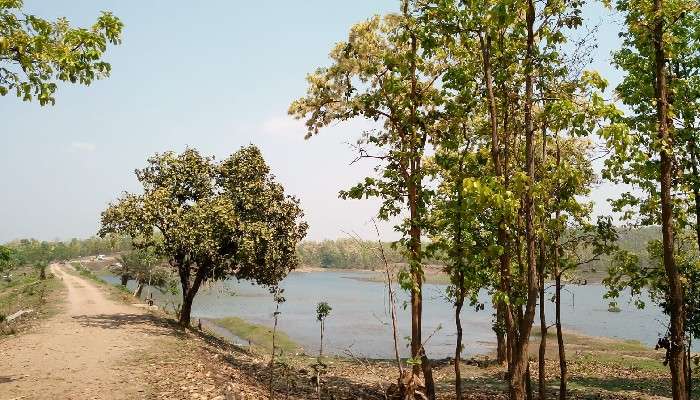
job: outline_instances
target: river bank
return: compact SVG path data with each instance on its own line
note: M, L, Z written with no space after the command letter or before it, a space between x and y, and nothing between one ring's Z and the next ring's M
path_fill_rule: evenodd
M304 400L315 397L313 365L317 362L314 348L300 352L286 351L277 355L275 365L270 364L270 347L265 345L269 328L236 319L240 335L249 335L249 342L235 344L223 339L221 334L207 328L184 331L176 325L174 315L160 311L149 311L129 305L128 294L86 273L70 276L70 305L61 312L79 313L78 318L57 316L59 322L73 324L65 327L65 334L59 337L42 327L37 327L38 334L51 333L51 340L63 340L65 344L50 351L60 351L61 359L74 352L77 360L87 358L99 362L102 350L121 355L108 366L95 367L90 374L107 373L101 379L103 385L113 377L130 377L128 388L133 398L223 400L228 398L243 399L279 399ZM570 378L570 399L663 399L669 396L668 370L662 363L663 354L637 342L585 336L568 332L566 336ZM324 358L327 368L322 380L323 399L384 399L385 391L398 375L396 361L389 359L368 359L354 352L350 348L342 355L331 355ZM465 398L472 400L505 399L504 367L493 363L491 355L468 357L461 363ZM433 364L439 400L454 399L454 363L450 357L438 357ZM57 380L62 373L79 374L60 387L67 393L96 393L100 387L81 378L80 369L41 370L47 365L35 363L36 374L54 372ZM556 396L558 372L554 339L548 336L546 375L549 398ZM538 337L534 335L531 350L531 365L533 384L537 382L536 353ZM32 346L17 346L5 341L4 355L8 349L20 349L20 355L32 355ZM104 399L120 398L117 390L100 394ZM7 373L22 380L22 372L12 366ZM111 335L109 341L99 342L100 335ZM90 304L92 312L83 308L82 303ZM25 387L30 391L39 387L35 384ZM113 346L119 340L124 341L123 345ZM120 384L118 380L113 383L116 389ZM114 302L126 303L122 307ZM37 355L43 357L44 349Z

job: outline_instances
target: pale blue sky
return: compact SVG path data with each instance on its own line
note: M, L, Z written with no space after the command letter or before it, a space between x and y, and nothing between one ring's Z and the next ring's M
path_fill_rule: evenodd
M346 143L355 141L362 124L335 127L308 141L303 140L303 128L285 115L289 102L305 93L305 74L327 63L327 54L333 43L345 39L349 26L376 13L397 9L399 0L307 0L209 1L205 2L113 0L81 0L61 1L25 0L26 11L48 17L66 16L76 25L90 24L101 10L112 10L125 24L123 45L110 49L107 56L113 67L112 77L89 86L61 86L54 107L42 107L35 103L24 103L11 96L1 98L4 124L0 138L0 168L4 174L3 191L0 195L0 242L26 236L47 239L93 236L98 227L100 211L123 191L139 189L133 173L151 153L193 147L220 158L251 142L261 147L274 172L290 193L300 198L310 224L309 239L337 238L353 231L368 239L374 236L369 220L376 213L376 201L348 201L337 199L338 190L346 188L371 171L371 165L348 165L354 155ZM617 28L609 16L597 8L589 14L593 21L602 20L596 67L615 83L620 77L609 65L611 49L617 46ZM606 185L595 192L599 212L606 212L604 199L611 196L612 188ZM392 237L388 226L382 231Z

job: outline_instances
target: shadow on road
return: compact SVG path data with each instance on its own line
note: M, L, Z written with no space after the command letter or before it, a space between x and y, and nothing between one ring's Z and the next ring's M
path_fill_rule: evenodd
M173 320L148 314L124 313L118 313L114 314L79 315L71 317L75 320L82 326L106 329L123 329L125 328L134 329L141 332L156 335L184 335L181 327Z

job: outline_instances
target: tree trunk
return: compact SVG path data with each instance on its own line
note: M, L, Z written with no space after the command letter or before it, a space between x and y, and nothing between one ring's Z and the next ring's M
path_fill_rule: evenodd
M501 161L498 128L498 120L495 96L493 86L491 58L491 36L479 34L484 77L487 92L491 139L491 155L495 176L503 176L505 181L506 175ZM514 328L512 309L501 300L497 306L497 318L498 319L498 309L508 335L504 339L502 331L499 339L499 361L503 359L508 362L510 374L512 359L512 351L515 336L511 334ZM510 293L510 259L508 247L508 233L505 226L505 221L501 220L499 224L498 231L498 243L504 249L499 258L500 268L500 277L499 290L505 294Z
M698 169L698 154L697 143L693 140L691 140L690 150L691 156L691 165L693 182L692 183L694 199L694 204L696 224L695 223L696 238L698 246L698 250L700 251L700 177Z
M41 266L40 269L40 277L39 275L40 280L45 280L46 278L46 266Z
M127 286L129 278L129 276L127 275L121 275L121 286Z
M688 399L692 399L693 384L692 377L692 356L691 352L692 344L692 336L689 336L686 350L687 354L686 361L687 383L687 387Z
M545 364L546 349L548 328L546 323L545 304L545 289L544 285L545 277L545 258L544 241L541 241L540 246L540 259L538 271L540 287L539 288L539 305L540 333L541 337L540 341L538 359L538 400L546 400L546 387Z
M136 298L140 298L144 287L144 282L139 281L136 289L134 292L133 296Z
M663 16L663 0L654 0L653 9L655 17L653 33L653 39L655 54L655 90L657 110L658 136L662 147L660 151L661 160L660 171L660 192L663 253L663 261L669 285L670 325L671 323L670 336L669 363L672 381L673 400L687 400L686 372L684 367L685 349L684 326L684 297L680 274L674 259L673 207L671 194L672 186L673 153L672 148L673 144L669 124L666 55L665 46L663 40L664 23Z
M499 364L503 364L507 362L507 354L505 333L504 326L504 309L505 305L501 302L496 302L498 303L494 305L496 309L496 327L497 349L497 361Z
M463 333L461 322L461 312L464 301L464 285L462 280L460 280L458 298L456 302L455 313L455 320L457 332L457 341L455 351L454 369L455 371L455 388L456 400L462 400L462 393L461 370L460 364L461 360L462 343Z
M529 362L526 371L526 396L527 400L533 400L533 392L532 387L531 372Z
M190 273L190 265L187 265L180 268L180 276L182 288L183 302L180 312L179 324L186 328L190 328L191 316L191 310L193 301L202 282L205 274L205 268L199 267L194 280L191 285L189 281Z
M412 371L414 375L418 375L422 368L428 400L435 400L435 390L430 363L422 343L422 283L421 224L422 180L421 161L425 144L418 133L417 108L420 102L419 95L417 66L418 40L416 32L410 31L410 44L411 48L410 73L411 92L410 97L410 125L407 146L409 153L407 162L409 166L406 178L410 224L409 232L410 240L410 269L412 279L411 302L412 325L411 330L411 355L414 360L421 360L420 365L415 365ZM402 9L404 17L410 20L409 0L402 0Z
M558 346L558 351L560 376L559 400L565 400L567 396L567 382L568 376L567 365L561 319L561 273L555 269L555 321ZM558 263L558 258L553 262ZM558 257L557 253L554 257Z
M533 206L533 186L535 182L534 141L535 132L533 119L534 59L534 32L535 10L533 0L528 0L526 16L527 28L527 39L525 65L525 101L524 108L526 152L526 171L530 182L524 197L525 231L526 235L527 297L524 313L518 324L518 337L514 354L513 370L510 378L510 400L526 400L528 392L525 383L529 362L528 345L539 293L536 266L536 258L535 253L536 241Z

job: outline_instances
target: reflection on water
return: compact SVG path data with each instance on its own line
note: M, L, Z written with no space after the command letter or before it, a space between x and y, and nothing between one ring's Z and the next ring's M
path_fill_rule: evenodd
M326 301L334 308L327 320L324 348L330 353L341 354L349 350L356 356L379 358L393 357L393 345L385 284L361 280L369 275L365 272L334 272L291 273L282 283L287 301L281 307L279 327L310 353L317 351L319 326L315 318L315 306L320 301ZM638 310L626 297L619 300L621 313L608 313L608 301L603 299L605 288L600 285L571 286L563 293L563 308L562 317L565 328L589 335L638 340L651 346L655 344L657 338L665 332L666 320L658 308L647 302L646 309ZM240 317L251 322L271 326L274 303L267 289L230 279L202 289L196 298L193 307L193 316L203 318ZM426 284L424 288L423 330L424 339L433 334L426 347L429 355L436 358L453 356L456 334L453 309L444 297L445 285ZM477 312L466 306L462 313L465 349L463 355L485 354L495 347L495 335L491 329L493 309L490 304L490 297L484 291L479 300L485 303L485 310ZM407 306L409 298L408 293L400 292L398 301L400 349L404 357L409 354L407 337L410 333L410 311ZM547 301L548 321L553 322L554 305ZM155 290L154 295L162 305L166 299ZM111 283L118 283L118 278L105 276Z

